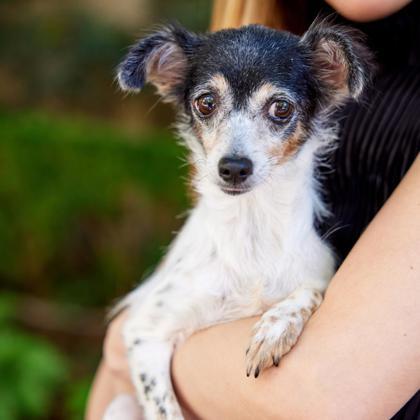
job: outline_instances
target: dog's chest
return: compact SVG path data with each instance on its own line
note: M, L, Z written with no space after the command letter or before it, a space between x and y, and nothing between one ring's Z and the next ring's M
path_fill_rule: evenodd
M278 270L278 264L284 253L283 243L279 229L274 226L258 224L253 220L232 220L231 222L214 229L212 233L212 237L217 255L221 262L241 276L269 276Z
M213 270L217 278L212 280L213 284L219 284L223 295L227 298L232 295L237 302L244 306L264 306L284 297L296 287L295 281L286 270L290 263L289 229L278 218L282 216L279 211L275 214L257 208L236 213L219 215L216 219L212 217L207 224L207 232L214 249Z

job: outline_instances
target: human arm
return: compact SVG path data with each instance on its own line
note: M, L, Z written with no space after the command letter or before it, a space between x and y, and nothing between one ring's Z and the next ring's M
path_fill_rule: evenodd
M211 328L194 335L175 353L173 364L173 379L180 398L199 418L251 419L256 418L341 418L390 418L420 386L420 158L417 158L409 172L358 242L335 276L327 292L324 303L308 324L294 349L283 359L278 368L272 368L256 380L245 377L244 353L255 319L247 319Z
M323 304L307 325L295 348L282 360L278 368L271 368L256 380L245 376L245 351L255 319L247 319L213 327L192 336L176 351L173 362L173 374L174 384L183 403L201 418L324 418L389 418L420 386L420 312L418 303L420 299L420 158L417 158L409 172L358 242L332 281ZM111 324L105 344L104 360L92 391L87 420L99 420L107 404L121 392L132 392L121 334L121 328L124 318L120 317Z

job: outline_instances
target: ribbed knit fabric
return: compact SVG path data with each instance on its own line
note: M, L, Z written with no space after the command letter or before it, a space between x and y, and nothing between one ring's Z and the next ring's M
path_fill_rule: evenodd
M365 103L348 105L337 117L342 118L339 145L331 160L333 170L325 173L321 180L323 192L329 201L333 217L320 227L322 234L327 236L341 259L346 256L369 223L397 186L420 151L420 67L410 66L392 73L385 74L377 79ZM420 392L419 390L391 420L420 420Z
M325 173L322 180L323 191L331 207L333 216L321 230L327 235L341 258L346 256L363 231L399 183L420 151L420 67L408 67L397 72L380 76L362 104L350 104L336 117L341 119L341 129L338 146L331 160L332 170Z
M338 16L336 22L355 27L365 33L367 44L374 53L379 67L379 72L364 100L359 104L349 104L336 117L341 119L341 129L339 145L332 158L332 171L325 172L322 181L323 192L330 202L333 217L319 228L328 237L338 254L343 260L369 223L399 183L420 151L420 0L414 0L403 9L391 16L377 21L357 24ZM391 420L420 420L420 390L419 390ZM308 24L319 13L327 15L334 11L322 1L310 1L311 11Z

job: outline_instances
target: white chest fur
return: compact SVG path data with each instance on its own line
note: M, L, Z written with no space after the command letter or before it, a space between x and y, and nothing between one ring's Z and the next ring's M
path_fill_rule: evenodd
M186 293L223 299L231 305L230 312L238 308L242 317L260 312L289 294L304 283L317 283L321 289L325 287L333 272L333 258L328 246L319 238L313 226L316 198L312 177L311 162L303 161L306 154L302 153L300 160L284 166L273 176L272 180L249 193L238 196L228 196L210 185L204 186L206 190L174 244L158 277L173 281L177 278L183 278L184 288Z
M279 168L270 181L241 196L228 196L211 183L201 183L202 195L185 225L173 243L163 264L146 283L131 294L126 301L132 311L124 329L124 339L129 352L134 384L140 391L139 397L146 407L149 400L142 397L159 376L161 388L154 390L157 395L166 395L171 388L169 370L170 356L174 346L196 331L212 325L263 313L256 327L246 356L247 374L258 376L260 370L273 364L278 365L281 356L293 346L310 316L319 305L324 291L333 273L334 260L330 250L313 228L314 214L322 210L314 185L312 171L313 149L304 147L298 158ZM176 403L170 403L170 409L178 410ZM162 359L166 363L162 371ZM139 368L148 373L139 373ZM150 384L145 383L150 375Z

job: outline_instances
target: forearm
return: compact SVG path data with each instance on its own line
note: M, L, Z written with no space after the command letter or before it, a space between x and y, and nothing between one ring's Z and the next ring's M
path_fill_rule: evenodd
M296 346L281 362L279 368L272 368L256 380L245 377L244 352L254 320L250 319L215 327L192 336L175 354L173 365L173 377L179 396L200 418L252 419L257 418L389 418L420 386L420 313L418 306L420 295L420 270L419 266L420 244L420 159L418 158L409 173L361 238L332 281L322 306L309 322Z
M411 2L411 0L326 0L328 4L332 7L339 13L350 20L364 22L380 19L390 15L396 12Z

